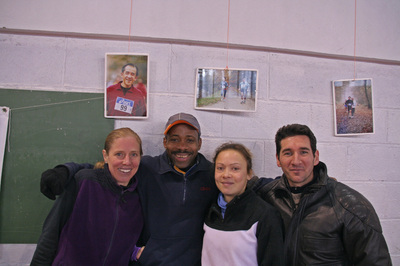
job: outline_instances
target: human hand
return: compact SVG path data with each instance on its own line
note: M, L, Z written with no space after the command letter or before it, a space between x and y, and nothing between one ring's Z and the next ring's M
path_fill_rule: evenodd
M43 172L41 176L40 186L40 190L42 194L43 194L48 198L54 200L56 199L56 195L60 195L64 190L64 188L68 180L69 173L68 168L64 166L60 166L52 169L49 169Z
M137 261L140 257L145 247L144 245L143 247L141 247L137 253L136 257Z

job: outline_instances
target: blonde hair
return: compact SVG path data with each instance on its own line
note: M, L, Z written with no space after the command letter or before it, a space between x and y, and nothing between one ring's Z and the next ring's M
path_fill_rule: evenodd
M107 154L111 148L111 147L115 140L119 138L132 136L132 137L136 138L140 148L140 156L143 156L142 143L141 139L138 134L131 129L126 127L122 128L116 129L110 132L107 137L105 141L104 148ZM94 169L99 169L104 167L105 162L103 161L99 161L94 165Z

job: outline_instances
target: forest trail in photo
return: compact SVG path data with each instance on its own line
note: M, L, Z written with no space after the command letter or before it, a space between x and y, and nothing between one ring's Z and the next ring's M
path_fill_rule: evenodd
M355 112L353 117L348 117L347 107L345 108L343 104L336 104L336 112L337 134L352 134L369 133L373 133L373 120L372 109L369 108L363 105L356 105Z
M211 108L225 110L255 110L255 100L251 98L247 98L246 103L242 104L239 90L235 88L229 87L227 90L226 98L215 103L208 105L207 104L207 108Z

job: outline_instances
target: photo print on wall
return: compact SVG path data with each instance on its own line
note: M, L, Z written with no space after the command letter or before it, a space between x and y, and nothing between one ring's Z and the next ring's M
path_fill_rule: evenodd
M338 136L359 135L366 134L374 134L374 120L372 86L372 79L351 79L347 80L338 80L332 82L333 90L333 97L335 129L335 135Z
M149 73L149 58L148 54L129 54L106 53L105 58L105 81L104 114L106 118L135 119L143 119L148 117L149 110L148 99L149 85L148 87Z
M226 111L249 112L256 112L257 101L258 70L240 69L206 68L197 68L195 90L195 109Z

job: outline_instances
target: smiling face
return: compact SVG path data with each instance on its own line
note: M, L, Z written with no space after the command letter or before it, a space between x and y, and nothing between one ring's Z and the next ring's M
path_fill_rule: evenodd
M116 181L120 185L127 186L130 180L136 173L138 169L140 162L141 157L140 152L140 145L137 139L133 136L128 136L124 137L121 137L114 140L107 154L106 150L104 150L103 153L104 162L107 163L111 174Z
M202 141L197 131L192 127L188 125L184 124L179 124L172 127L168 132L164 139L163 143L167 153L170 159L176 167L182 170L192 166L194 163L198 153L201 147Z
M229 203L234 197L241 194L245 191L248 179L249 181L251 177L248 169L247 162L243 155L239 152L232 149L227 149L229 150L224 150L219 153L215 160L215 181L218 188L224 196L225 201Z
M132 65L127 65L124 70L121 74L123 80L121 85L125 88L131 88L137 77L137 71L136 67L130 66Z
M297 135L295 136L288 137L281 140L281 148L280 153L276 156L277 160L277 165L281 167L291 187L300 187L305 185L313 180L313 172L314 166L319 163L319 153L317 149L314 155L311 148L310 140L308 136L302 135Z

